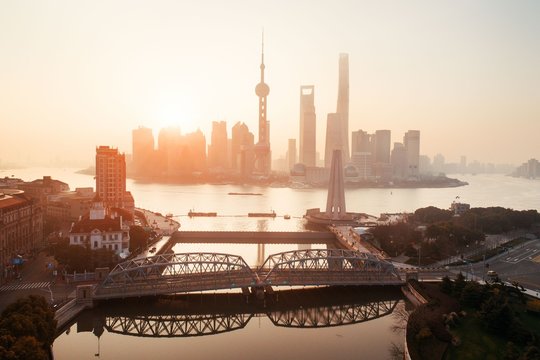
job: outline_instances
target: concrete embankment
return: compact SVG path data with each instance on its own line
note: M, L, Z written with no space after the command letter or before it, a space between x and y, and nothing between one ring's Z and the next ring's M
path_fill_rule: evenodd
M91 307L85 303L78 303L76 299L72 299L65 304L55 312L55 320L57 320L57 331L62 331L67 325L72 320L77 316L85 309Z

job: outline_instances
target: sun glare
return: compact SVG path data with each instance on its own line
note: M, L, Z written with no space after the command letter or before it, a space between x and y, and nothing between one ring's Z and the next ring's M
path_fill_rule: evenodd
M183 95L176 97L162 97L157 103L152 115L151 126L155 131L159 131L159 129L167 127L179 127L183 135L194 131L197 129L197 124L195 120L195 113L190 96Z

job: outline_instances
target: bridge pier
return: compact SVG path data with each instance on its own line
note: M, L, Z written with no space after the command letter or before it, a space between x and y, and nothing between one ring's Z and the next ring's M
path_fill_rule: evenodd
M79 304L83 305L92 309L93 305L94 285L78 285L76 289L76 303Z

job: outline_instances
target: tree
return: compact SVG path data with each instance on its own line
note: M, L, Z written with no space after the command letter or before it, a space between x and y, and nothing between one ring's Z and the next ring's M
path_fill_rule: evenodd
M8 360L48 360L48 355L45 349L53 343L56 331L56 322L53 311L43 297L32 295L26 298L22 298L7 306L0 316L0 358Z
M440 284L440 289L443 293L447 294L451 294L453 290L453 284L451 280L450 280L448 276L444 276Z
M523 355L523 359L526 360L540 360L540 350L535 346L532 346L528 347Z
M513 314L512 310L502 295L498 294L494 294L481 306L480 317L484 322L487 329L491 332L498 335L507 336L513 324L515 315Z
M485 288L476 282L470 281L464 286L459 300L461 305L467 307L472 308L476 308L480 306L483 302L485 298Z
M17 339L11 349L16 355L16 360L48 360L48 356L41 343L37 341L35 337L29 336L24 336Z
M431 206L428 207L417 209L414 214L414 221L418 222L431 224L433 223L450 220L454 214L449 210L445 210L441 209Z
M8 305L1 315L0 320L0 329L4 330L11 335L16 337L29 336L35 337L39 341L47 345L51 345L53 343L56 331L56 321L54 318L54 313L47 302L44 297L40 296L31 295L27 297L18 299L15 303Z
M139 248L141 248L145 247L150 236L150 235L143 227L139 226L131 226L129 231L130 239L130 249L128 249L132 252Z

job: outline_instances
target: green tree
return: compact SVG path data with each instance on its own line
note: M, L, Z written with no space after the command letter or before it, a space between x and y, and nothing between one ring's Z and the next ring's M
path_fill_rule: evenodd
M476 282L472 281L466 283L461 293L460 299L460 304L465 307L476 308L480 306L483 302L486 296L485 292L485 288Z
M440 288L443 293L447 294L451 294L453 290L453 284L451 280L450 280L448 276L444 276L440 284Z
M462 291L466 284L466 281L464 275L460 272L456 277L453 288L454 288L454 295L458 300L461 296Z
M32 295L27 297L18 299L15 303L8 305L1 315L0 320L0 328L3 332L15 337L30 336L34 337L43 344L50 345L53 343L56 331L56 321L54 318L54 313L47 302L44 297Z
M488 298L483 304L479 315L483 321L488 331L498 335L507 336L512 326L515 316L512 311L505 298L500 294L495 294Z
M540 350L535 346L532 346L528 347L523 355L522 359L525 360L540 360Z
M41 343L37 341L35 337L29 336L18 337L11 349L16 355L16 360L48 360L48 355Z
M518 360L520 356L520 352L518 348L514 343L510 342L509 341L506 345L505 353L503 359L506 360Z
M130 239L130 246L129 250L132 252L139 248L142 248L146 246L150 235L143 227L139 226L131 226L129 231Z

